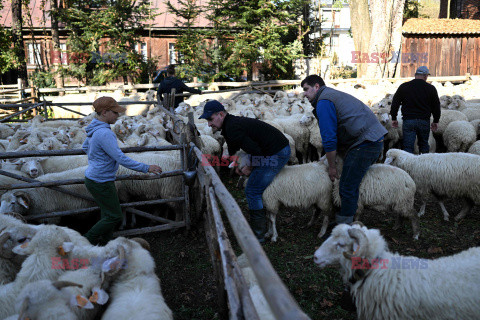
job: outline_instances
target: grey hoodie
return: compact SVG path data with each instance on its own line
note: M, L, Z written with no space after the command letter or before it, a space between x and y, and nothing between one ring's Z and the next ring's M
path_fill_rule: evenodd
M109 124L95 118L86 128L87 138L83 144L82 148L87 153L88 159L88 167L84 175L89 179L99 183L114 181L119 164L130 169L146 173L149 169L149 165L135 161L125 155L118 146L117 139Z

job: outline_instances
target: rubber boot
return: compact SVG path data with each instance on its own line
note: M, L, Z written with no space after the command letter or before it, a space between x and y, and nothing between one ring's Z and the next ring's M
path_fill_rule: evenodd
M253 232L261 244L265 243L264 235L265 236L267 230L266 221L266 213L265 209L262 209L258 210L249 210L250 216L250 225Z

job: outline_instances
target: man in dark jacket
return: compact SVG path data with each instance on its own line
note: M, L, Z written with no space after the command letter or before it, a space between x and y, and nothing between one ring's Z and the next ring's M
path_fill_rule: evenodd
M397 113L401 104L402 110L403 126L402 124L404 150L413 154L415 140L418 136L419 153L428 153L429 149L428 138L429 138L430 128L435 132L437 128L441 113L440 108L440 102L436 88L432 85L426 82L427 78L430 73L427 67L421 66L416 71L414 79L399 86L393 98L391 109L392 125L394 128L398 128ZM433 115L433 121L430 126L430 116Z
M216 100L212 100L205 104L203 113L200 117L208 120L208 124L214 132L220 130L228 146L229 155L233 155L241 149L250 155L250 165L236 170L237 174L249 176L245 192L248 204L250 215L250 224L253 231L260 243L264 243L264 236L266 232L266 213L263 205L262 196L264 191L289 160L291 151L288 140L279 130L268 124L259 120L231 115L226 112L222 104Z
M176 89L175 94L181 94L185 91L197 94L201 94L200 90L186 86L181 80L175 77L175 65L170 65L167 69L167 76L160 84L158 88L157 95L157 99L163 102L163 94L170 94L172 89ZM175 97L174 108L178 107L179 103L183 102L184 97Z

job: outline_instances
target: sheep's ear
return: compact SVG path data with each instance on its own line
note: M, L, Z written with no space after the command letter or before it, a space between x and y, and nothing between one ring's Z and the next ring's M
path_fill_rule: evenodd
M29 197L23 194L18 194L20 195L15 194L16 198L17 196L18 203L26 209L28 209L30 205Z
M33 253L33 250L31 246L30 247L30 242L25 241L25 242L20 245L15 246L12 250L15 254L22 255L29 255Z

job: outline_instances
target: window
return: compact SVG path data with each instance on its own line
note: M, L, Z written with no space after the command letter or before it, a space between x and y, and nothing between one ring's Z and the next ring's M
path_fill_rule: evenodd
M135 46L135 51L142 56L142 59L144 62L147 61L147 44L145 43L140 43Z
M169 60L169 64L175 64L177 60L176 57L175 47L175 43L169 43L168 54Z
M40 65L44 64L42 63L41 54L41 44L37 44L29 43L28 46L28 63L34 65L38 64Z
M68 64L67 55L67 50L66 43L62 43L60 44L61 56L61 62L63 65L67 65Z

